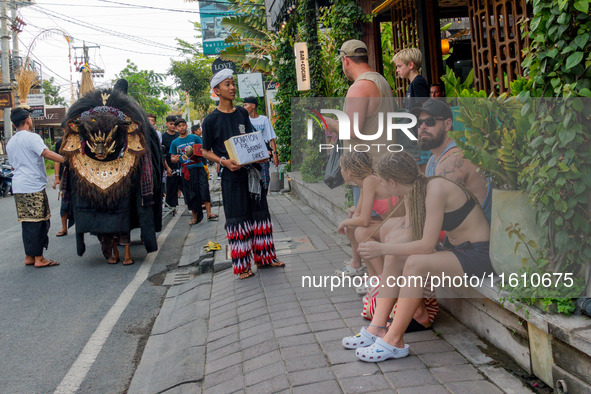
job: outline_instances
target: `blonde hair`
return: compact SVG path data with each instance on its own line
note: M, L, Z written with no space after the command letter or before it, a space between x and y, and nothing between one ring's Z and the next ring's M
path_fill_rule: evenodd
M409 205L409 214L411 230L412 230L413 240L418 240L422 239L426 213L425 198L426 200L426 187L429 179L419 171L418 165L413 157L406 152L388 153L378 164L377 169L378 175L385 180L393 180L398 183L413 185L407 197Z
M357 178L363 179L370 175L374 174L373 165L373 158L369 153L365 152L346 152L341 155L340 162L341 167L346 170L349 171L352 177Z
M400 61L407 65L411 62L413 62L415 70L419 73L421 73L422 57L422 52L417 48L413 47L409 48L403 49L397 52L393 57L392 62Z

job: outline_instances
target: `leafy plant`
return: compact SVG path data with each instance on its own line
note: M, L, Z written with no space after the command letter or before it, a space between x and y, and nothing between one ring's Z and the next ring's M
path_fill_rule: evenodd
M521 114L522 104L514 98L502 98L490 98L462 99L457 118L465 127L460 130L455 130L449 133L463 151L464 157L479 167L486 175L490 176L494 185L498 188L513 190L518 190L523 187L518 178L526 165L523 161L527 151L526 138L530 126Z
M510 294L507 300L511 302L519 301L527 305L536 305L546 312L554 311L568 315L572 314L576 308L575 300L585 288L585 282L582 278L576 277L572 272L568 272L569 276L565 276L566 272L552 270L543 250L539 249L537 243L532 240L528 240L522 231L519 223L512 223L505 229L511 239L514 235L518 240L515 244L515 255L520 246L525 247L529 256L522 259L522 267L515 277L517 280L511 281L505 278L505 288ZM564 278L573 278L572 283ZM536 280L540 278L546 278L549 280ZM533 286L537 282L541 285Z
M138 66L128 59L127 65L115 78L125 78L129 82L128 94L135 99L146 112L155 114L159 117L165 116L170 109L162 97L165 95L169 95L173 93L173 89L164 84L165 74L156 73L152 70L139 70Z

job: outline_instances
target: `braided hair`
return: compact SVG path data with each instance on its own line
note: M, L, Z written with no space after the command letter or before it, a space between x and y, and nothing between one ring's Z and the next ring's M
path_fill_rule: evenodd
M378 175L385 180L393 180L398 183L407 184L412 186L407 198L409 206L409 211L410 225L412 230L413 240L418 240L422 239L426 215L426 187L429 180L424 174L420 173L419 168L414 158L409 154L405 152L397 152L386 155L378 164L377 169Z
M369 153L365 152L346 152L341 155L340 162L341 167L346 170L349 171L352 177L357 178L363 179L370 175L374 174L373 165L373 158Z

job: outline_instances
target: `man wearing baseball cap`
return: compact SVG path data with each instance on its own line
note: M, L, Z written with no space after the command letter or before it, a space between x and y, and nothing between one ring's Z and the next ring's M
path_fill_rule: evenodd
M392 88L383 76L371 69L368 63L369 52L365 43L358 40L349 40L344 42L338 52L344 75L353 83L348 90L345 100L344 110L353 125L354 113L358 118L358 129L360 133L368 136L375 135L380 126L380 117L388 113L396 112L397 108L392 92ZM373 159L373 163L378 163L382 157L388 153L386 146L399 143L398 138L394 136L394 140L387 140L387 133L383 132L381 138L374 140L363 140L356 136L352 129L351 139L341 141L344 151L354 151L357 144L370 145L369 152ZM351 261L337 272L347 275L360 272L361 264L361 259L354 247ZM339 133L339 126L337 121L333 119L326 119L329 130L335 133ZM356 207L360 196L360 188L353 185L354 206L352 210ZM354 243L354 228L350 228L346 233L349 240Z
M47 195L45 189L48 181L45 167L44 158L60 163L64 163L64 157L50 150L45 144L40 136L33 131L33 123L28 108L19 107L12 109L10 118L17 131L7 144L6 148L9 160L14 169L14 174L12 180L12 189L16 205L17 217L22 226L22 235L25 252L25 265L39 268L57 266L57 262L43 258L43 248L47 249L49 241L48 232L50 225L50 209Z
M490 183L477 169L475 165L463 157L463 153L447 133L452 130L453 116L451 109L443 100L430 99L421 106L413 108L411 112L417 117L418 143L419 148L424 151L431 150L432 156L427 163L426 176L441 176L465 185L479 200L485 212L486 219L490 222L492 190Z

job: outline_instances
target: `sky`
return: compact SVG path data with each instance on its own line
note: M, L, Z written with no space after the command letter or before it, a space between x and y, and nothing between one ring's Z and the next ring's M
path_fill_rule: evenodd
M70 68L68 43L61 32L55 29L63 31L73 38L71 54L73 63L76 55L81 58L83 51L73 47L82 47L84 41L89 46L101 46L89 49L89 57L91 63L105 70L105 77L92 79L96 87L111 87L116 75L126 66L128 58L142 70L153 70L159 73L167 73L172 59L183 59L179 52L175 49L177 37L190 42L198 42L193 22L199 22L198 3L177 0L35 0L34 5L18 8L18 15L26 24L19 36L19 55L25 57L28 51L32 59L42 64L42 78L47 79L53 77L62 90L60 94L70 105ZM80 79L81 75L72 65L72 77L75 85ZM168 78L165 83L169 85L173 84L172 78Z

